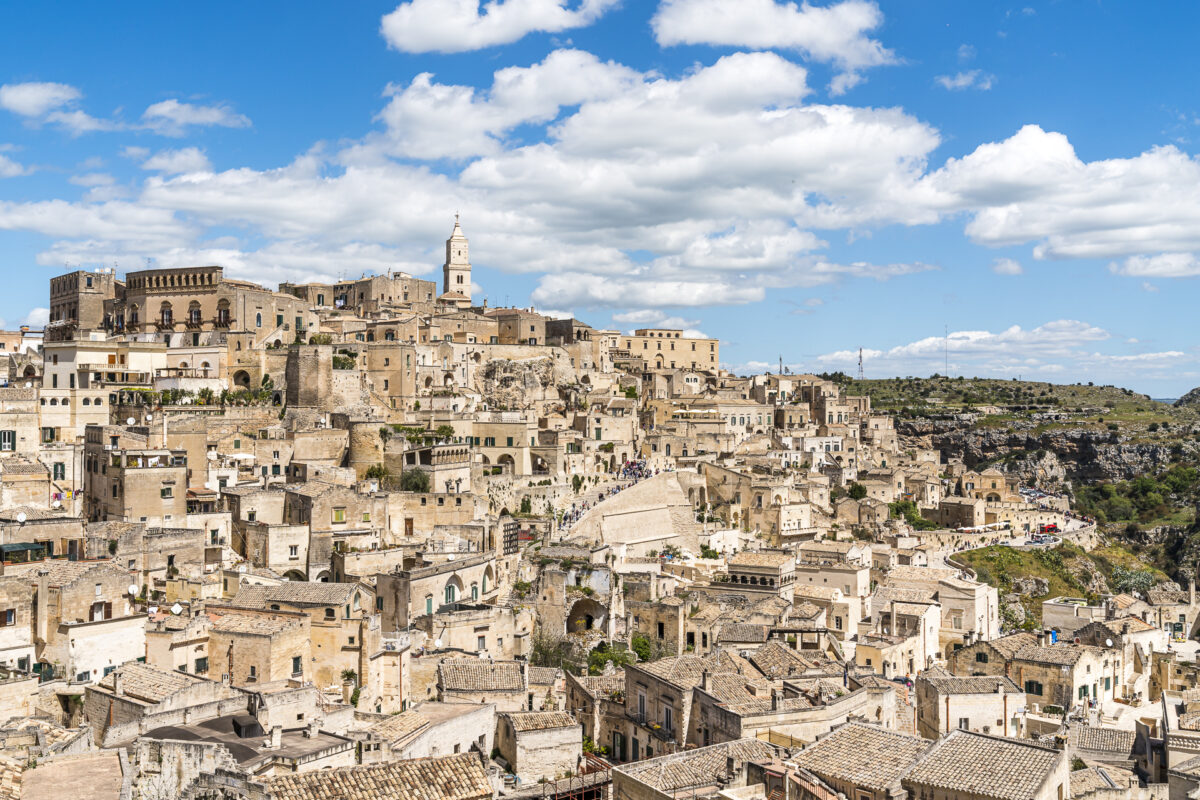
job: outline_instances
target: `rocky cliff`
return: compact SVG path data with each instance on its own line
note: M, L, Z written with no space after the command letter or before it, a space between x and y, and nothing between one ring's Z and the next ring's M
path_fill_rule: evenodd
M1090 428L1040 429L1032 423L1016 421L1005 427L978 427L978 414L961 414L942 418L897 419L897 431L907 445L940 450L945 458L960 458L971 468L994 465L1019 475L1033 485L1047 485L1070 480L1099 481L1126 480L1165 468L1182 457L1200 459L1200 448L1194 440L1180 439L1172 443L1132 442L1120 432Z

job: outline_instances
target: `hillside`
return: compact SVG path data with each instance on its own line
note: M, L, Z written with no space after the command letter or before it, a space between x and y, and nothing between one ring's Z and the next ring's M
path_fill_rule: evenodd
M957 554L954 560L974 570L978 579L997 587L1002 600L1002 611L1007 626L1031 629L1040 625L1042 601L1061 596L1082 597L1097 603L1101 594L1125 591L1144 591L1152 584L1169 579L1167 574L1123 547L1110 545L1088 553L1069 543L1053 549L1029 551L1003 546L992 546Z
M975 470L993 466L1020 477L1024 484L1067 493L1076 509L1099 520L1102 532L1113 542L1172 577L1181 578L1200 561L1200 522L1200 404L1167 404L1121 387L972 378L898 378L858 381L841 374L826 376L844 386L847 393L869 395L875 408L892 413L902 442L909 447L935 449Z

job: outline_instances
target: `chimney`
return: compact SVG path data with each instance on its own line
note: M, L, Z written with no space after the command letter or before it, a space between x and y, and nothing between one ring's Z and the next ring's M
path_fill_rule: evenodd
M996 688L996 692L999 694L1004 694L1004 685L1002 681L997 681Z
M114 682L113 688L114 694L118 696L123 695L123 678L122 673L119 669L113 672Z
M708 670L706 669L702 671L700 686L701 689L707 692L709 689L709 679L710 675Z
M771 710L776 712L779 708L779 704L781 699L780 694L780 690L776 689L772 689L771 696Z
M1127 621L1122 623L1121 632L1123 636L1127 636L1130 632L1130 623Z
M305 736L311 739L316 738L319 733L319 720L313 719L308 724L305 731Z
M281 746L281 740L283 728L282 725L275 725L271 728L268 748L274 750L278 750Z
M1037 637L1037 644L1040 648L1046 646L1047 642L1047 636L1045 630L1038 630Z

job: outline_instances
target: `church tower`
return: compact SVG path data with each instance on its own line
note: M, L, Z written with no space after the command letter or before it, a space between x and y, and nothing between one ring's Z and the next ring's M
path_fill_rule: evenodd
M444 283L443 292L447 294L456 294L461 295L469 301L471 294L471 266L469 260L468 241L461 229L457 213L454 226L451 236L446 242L446 259L443 268Z

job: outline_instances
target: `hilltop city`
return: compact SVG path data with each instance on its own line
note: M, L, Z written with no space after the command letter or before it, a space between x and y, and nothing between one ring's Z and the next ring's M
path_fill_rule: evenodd
M721 367L721 342L674 328L602 329L526 307L490 307L473 289L468 237L455 217L439 283L400 272L271 288L227 276L221 266L73 271L50 278L47 326L0 333L6 367L0 401L0 798L366 799L757 800L1184 800L1200 793L1200 692L1195 637L1200 612L1194 585L1162 574L1054 595L1065 547L1084 558L1106 545L1102 529L1061 485L931 447L840 377L777 371L741 377ZM1017 562L1041 565L1051 578L1003 572Z

